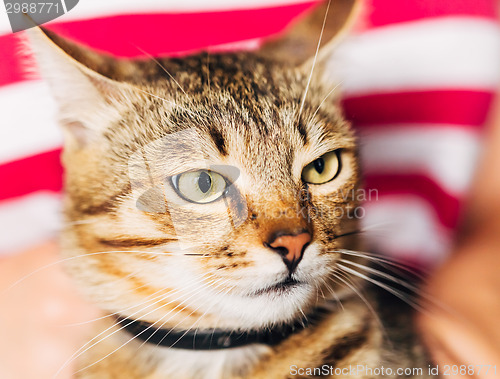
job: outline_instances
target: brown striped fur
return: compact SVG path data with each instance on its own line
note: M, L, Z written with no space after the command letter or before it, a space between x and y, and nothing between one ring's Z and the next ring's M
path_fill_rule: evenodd
M357 188L359 179L355 138L340 109L336 92L327 97L335 84L326 80L321 67L334 43L324 43L305 98L313 58L287 59L278 42L271 43L258 52L202 53L182 58L162 58L131 61L113 59L67 41L50 32L33 31L30 36L44 75L48 78L60 107L60 121L65 134L65 205L66 225L61 242L64 257L72 257L67 266L83 293L107 312L155 323L165 328L210 330L214 328L237 330L262 329L298 319L320 304L330 312L319 324L307 328L274 347L258 345L213 352L183 351L142 344L114 326L111 317L101 323L107 329L94 346L78 357L78 378L115 378L282 378L315 376L292 376L289 367L316 368L328 365L334 368L358 364L416 366L423 364L421 352L403 355L388 352L383 330L364 302L349 289L355 278L331 276L341 255L336 249L358 247L356 238L336 238L357 228L357 222L349 216L357 201L342 195ZM225 199L206 204L189 204L176 196L168 178L181 172L209 167L236 167L238 174ZM313 236L294 275L302 284L280 293L265 290L282 281L288 272L280 256L264 244L282 230L294 234L305 231ZM342 167L337 178L322 185L309 185L300 180L303 167L327 152L339 150ZM418 347L409 331L405 343ZM315 51L302 43L300 52ZM343 309L336 305L335 297L341 297ZM340 218L335 209L345 213Z

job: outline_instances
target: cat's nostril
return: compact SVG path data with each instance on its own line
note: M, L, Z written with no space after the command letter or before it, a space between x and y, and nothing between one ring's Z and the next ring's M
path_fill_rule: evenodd
M265 243L265 245L277 253L281 255L284 262L291 272L295 269L302 258L305 249L312 239L310 233L305 232L295 235L278 235L271 243Z

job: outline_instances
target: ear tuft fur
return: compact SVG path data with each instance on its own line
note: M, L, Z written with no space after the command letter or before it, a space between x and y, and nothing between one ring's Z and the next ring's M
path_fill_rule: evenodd
M85 146L105 128L119 117L120 112L117 106L127 98L127 93L131 92L131 86L114 80L97 71L100 62L111 59L62 38L44 28L36 27L26 31L40 71L43 78L47 80L59 107L59 120L64 129L67 146Z
M262 52L267 56L278 59L285 57L288 62L292 61L295 65L307 65L314 57L319 44L320 49L318 57L320 61L327 58L333 52L334 48L351 30L360 17L362 0L327 0L322 2L290 24L288 28L280 35L275 38L271 38L268 42L263 45Z

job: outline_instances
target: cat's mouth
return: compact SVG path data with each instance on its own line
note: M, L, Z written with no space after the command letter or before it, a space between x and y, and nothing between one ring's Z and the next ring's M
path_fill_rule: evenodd
M278 283L266 288L260 289L250 294L250 296L259 296L268 294L279 295L283 295L291 292L293 289L305 284L290 277L287 277L286 279Z

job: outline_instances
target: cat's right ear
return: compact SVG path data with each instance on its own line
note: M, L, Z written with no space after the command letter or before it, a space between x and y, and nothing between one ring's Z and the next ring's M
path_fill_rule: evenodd
M120 109L133 90L131 86L125 83L114 80L101 74L94 69L105 59L110 59L68 41L41 27L35 27L27 30L29 44L34 53L42 77L48 82L59 108L59 120L63 128L66 148L79 148L88 145L100 135L105 128L118 120L120 116Z
M279 34L271 38L263 44L260 50L262 54L279 60L285 58L287 62L300 66L309 64L318 51L317 61L328 59L338 43L343 40L345 36L349 34L355 25L360 22L363 8L363 0L322 0L322 2L316 5L311 9L300 15L294 20Z

